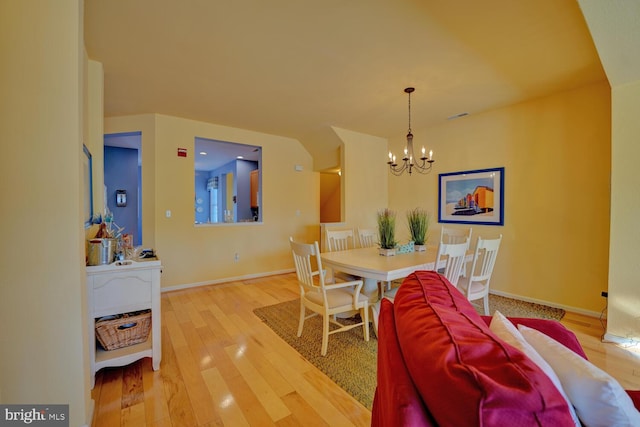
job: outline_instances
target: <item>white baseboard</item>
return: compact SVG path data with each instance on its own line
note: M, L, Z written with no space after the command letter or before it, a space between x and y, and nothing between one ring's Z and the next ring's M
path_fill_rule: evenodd
M268 272L259 273L241 276L229 277L200 282L170 286L161 288L161 292L166 292L191 288L209 285L214 285L226 283L236 281L240 281L283 274L295 272L295 269L286 269L283 270Z
M633 339L621 337L613 334L607 333L605 333L602 341L605 342L609 342L622 345L628 345L630 346L639 344L637 343L639 342Z
M568 306L555 303L543 300L525 297L518 295L500 291L491 290L490 293L493 294L509 298L516 299L528 302L546 305L551 307L563 309L567 311L597 318L599 318L602 314L601 312L597 312L576 307Z

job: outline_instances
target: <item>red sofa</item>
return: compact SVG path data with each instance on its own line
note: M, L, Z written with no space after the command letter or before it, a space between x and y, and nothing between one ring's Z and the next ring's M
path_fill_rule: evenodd
M394 302L384 299L381 303L378 327L378 349L377 384L372 411L372 426L553 426L574 425L566 401L548 377L523 353L500 340L489 328L491 317L478 315L465 296L440 275L432 271L418 271L406 278L397 293ZM513 324L521 324L540 331L563 344L586 360L586 355L574 334L557 321L525 318L510 318ZM640 409L640 392L628 392L636 407Z

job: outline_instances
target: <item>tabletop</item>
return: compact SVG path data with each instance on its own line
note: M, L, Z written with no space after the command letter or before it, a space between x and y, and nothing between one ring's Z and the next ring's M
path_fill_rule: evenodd
M426 251L405 253L392 256L381 256L377 247L351 249L343 251L322 253L321 258L323 266L364 278L382 281L390 281L402 278L417 270L433 270L435 266L435 259L437 255L437 245L428 245ZM445 265L443 260L441 267Z

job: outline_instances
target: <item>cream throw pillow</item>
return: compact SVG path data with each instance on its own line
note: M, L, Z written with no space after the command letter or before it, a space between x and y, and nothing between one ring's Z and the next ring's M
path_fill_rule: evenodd
M558 342L544 334L534 329L519 324L518 328L524 337L551 366L560 380L581 421L588 427L627 427L640 426L640 412L635 408L631 399L618 382L611 376Z
M575 410L563 388L560 380L549 364L536 351L525 339L515 326L499 311L495 311L490 324L490 330L496 334L500 338L509 344L523 352L527 356L548 376L561 394L567 403L573 420L576 426L580 427L581 425Z

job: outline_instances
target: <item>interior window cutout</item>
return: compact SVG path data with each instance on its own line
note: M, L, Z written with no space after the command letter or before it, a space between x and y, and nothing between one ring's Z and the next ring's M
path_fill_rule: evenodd
M212 224L261 222L263 213L261 208L262 202L261 180L262 147L231 142L195 137L195 201L194 206L195 224Z

